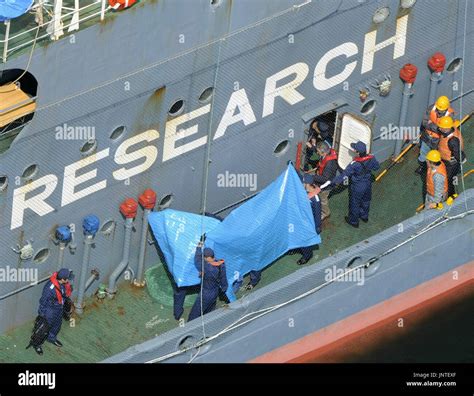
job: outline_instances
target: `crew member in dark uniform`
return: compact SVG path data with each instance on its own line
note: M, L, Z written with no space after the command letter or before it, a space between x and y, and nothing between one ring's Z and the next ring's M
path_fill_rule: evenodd
M35 350L38 354L42 355L43 351L41 346L45 340L58 347L62 347L63 344L56 338L61 328L63 316L65 312L65 306L71 305L70 298L72 291L72 287L69 281L71 274L70 269L62 268L57 272L53 273L51 277L44 287L39 303L38 316L35 322L35 326L30 343L27 348L33 346Z
M228 287L228 285L224 260L216 260L213 249L206 248L202 251L203 242L200 242L196 250L195 257L195 265L202 279L202 289L198 295L189 315L188 322L215 309L217 300L221 291L225 293Z
M380 166L378 162L374 156L367 154L367 149L365 143L359 141L355 143L351 143L351 146L359 155L348 165L344 171L337 176L331 181L325 183L321 186L322 190L330 185L336 185L341 183L345 180L350 180L349 191L349 214L345 217L345 221L350 225L356 228L359 228L359 219L368 223L371 198L372 180L372 171L378 170Z

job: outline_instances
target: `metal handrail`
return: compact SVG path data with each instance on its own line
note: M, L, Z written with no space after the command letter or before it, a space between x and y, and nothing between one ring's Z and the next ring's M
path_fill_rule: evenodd
M39 41L52 35L61 30L65 30L74 24L80 25L80 23L99 16L101 22L105 17L105 13L112 8L108 4L107 0L101 0L101 4L98 11L79 19L76 21L72 22L74 14L78 13L79 15L88 9L97 7L97 3L91 3L85 6L62 15L60 19L63 23L68 18L72 19L68 24L64 25L50 33L40 35L36 38L19 44L9 49L8 43L12 40L20 38L18 37L23 37L37 30L48 26L51 21L21 32L12 36L9 36L10 25L11 21L10 20L5 22L6 26L6 32L4 40L0 40L0 43L3 44L3 55L2 59L4 64L7 60L9 54L22 48L30 45L37 41Z

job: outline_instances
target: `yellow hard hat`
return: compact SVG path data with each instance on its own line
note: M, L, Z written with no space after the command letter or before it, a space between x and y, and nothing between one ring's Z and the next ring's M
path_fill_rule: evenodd
M437 150L430 150L426 156L426 159L432 162L440 162L441 160L441 155L439 151Z
M437 122L437 126L444 129L448 129L452 128L454 123L452 118L449 116L446 116L439 118Z
M436 109L442 111L444 111L448 109L450 104L450 102L447 96L440 96L437 100L435 104Z

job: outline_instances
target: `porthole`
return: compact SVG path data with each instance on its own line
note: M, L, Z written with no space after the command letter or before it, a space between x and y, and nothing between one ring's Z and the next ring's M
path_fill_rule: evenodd
M285 140L283 141L282 141L276 146L274 150L274 154L277 156L281 156L282 155L288 150L289 146L289 140Z
M39 169L38 165L34 164L32 164L25 169L22 174L22 178L26 180L30 180L31 179L37 175Z
M4 191L7 188L8 184L8 177L5 175L0 175L0 192Z
M376 106L376 101L374 100L370 100L362 106L361 110L360 110L362 114L366 115L372 113L374 110Z
M48 248L44 248L40 250L34 255L33 261L37 264L40 264L46 261L48 258L50 254L50 250Z
M453 73L458 71L462 66L463 62L462 58L456 58L452 60L447 67L447 72Z
M377 272L381 265L381 262L382 261L378 260L374 262L367 267L364 267L364 273L366 277L370 277L371 276Z
M96 151L97 147L97 141L96 139L93 139L86 141L82 146L80 150L81 154L85 156L88 155L92 154Z
M185 101L181 99L178 100L172 104L168 112L169 115L172 116L176 116L182 113L184 109Z
M110 221L106 221L102 226L100 230L102 234L107 235L108 235L112 234L115 228L115 224L116 224L114 220L108 220Z
M377 9L374 14L372 19L375 24L379 24L386 20L390 13L390 11L389 7L384 7Z
M212 97L214 89L213 87L208 87L203 91L199 97L199 102L204 103L205 103L209 102Z
M124 134L126 130L126 127L124 126L120 126L116 128L115 128L110 135L110 139L114 141L116 141L120 139Z
M161 208L165 208L169 206L172 202L174 198L173 195L174 194L167 194L159 201L159 205Z
M354 268L362 264L362 260L360 256L357 256L353 258L347 263L346 268Z
M192 335L187 335L180 339L180 340L177 345L177 348L182 351L187 349L193 346L196 342L196 338Z
M415 4L417 0L401 0L400 5L402 9L408 9L412 8Z

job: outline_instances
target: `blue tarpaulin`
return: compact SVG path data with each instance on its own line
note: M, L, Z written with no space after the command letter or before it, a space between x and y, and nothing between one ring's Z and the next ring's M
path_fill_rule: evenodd
M162 211L152 212L149 216L149 223L154 235L165 258L166 264L176 283L180 287L196 285L200 283L199 275L194 265L194 258L197 244L203 234L215 228L221 222L213 218L170 209L166 209Z
M0 0L0 21L2 21L15 18L22 15L28 11L33 4L33 0Z
M201 235L205 232L207 237L205 246L214 249L216 258L225 260L229 285L251 271L262 269L290 250L299 247L316 245L322 241L316 232L310 204L300 179L293 166L289 165L285 172L257 195L234 210L221 222L212 218L184 212L173 211L168 209L160 212L155 212L150 215L150 226L165 256L166 263L178 286L187 286L199 284L200 280L193 261L195 249ZM226 294L231 301L236 299L230 286Z

